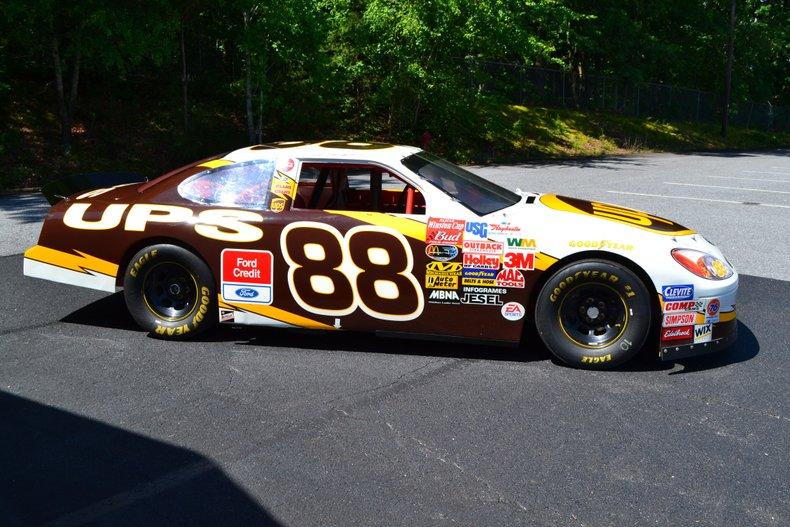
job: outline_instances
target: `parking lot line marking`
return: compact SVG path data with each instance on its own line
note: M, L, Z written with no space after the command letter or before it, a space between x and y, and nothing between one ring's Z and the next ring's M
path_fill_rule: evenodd
M790 205L770 204L767 203L747 202L732 200L727 200L707 198L702 198L678 196L661 195L657 194L642 193L619 191L608 190L607 193L629 195L664 198L671 199L689 200L700 201L726 203L744 205L755 205L760 206L790 209Z
M748 173L762 174L777 175L790 175L790 172L785 172L765 171L764 171L745 170L741 172Z
M783 191L760 189L737 187L722 186L712 185L707 185L687 183L677 182L664 182L664 184L672 185L685 186L708 188L714 188L734 190L750 191L759 192L773 193L784 194L790 194L790 191Z
M776 179L749 178L734 177L727 176L705 176L711 178L723 179L744 180L749 181L772 182L790 183L790 179L786 180Z

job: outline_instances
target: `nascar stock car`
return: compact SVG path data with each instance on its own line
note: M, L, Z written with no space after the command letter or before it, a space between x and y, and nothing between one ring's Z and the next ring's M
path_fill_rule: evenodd
M39 242L24 253L25 275L111 292L122 289L131 315L141 327L164 340L194 337L215 323L361 331L422 338L455 339L518 345L530 323L554 356L575 367L604 368L624 363L644 348L657 350L660 359L671 360L718 350L735 341L737 330L735 303L739 277L719 249L696 232L671 221L629 208L549 194L512 192L418 148L376 143L328 142L283 142L249 147L194 163L148 181L130 174L90 174L68 178L43 189L53 205L43 225Z

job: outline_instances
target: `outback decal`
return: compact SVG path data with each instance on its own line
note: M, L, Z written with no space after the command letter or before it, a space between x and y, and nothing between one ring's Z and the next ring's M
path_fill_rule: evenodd
M91 209L92 203L74 203L66 211L63 218L64 224L71 228L81 230L111 230L121 225L127 207L126 219L122 228L127 231L144 232L150 223L189 223L194 225L195 232L202 236L217 240L233 242L252 242L260 240L263 236L261 228L251 224L263 222L263 216L255 212L238 209L209 209L201 211L196 218L194 212L189 208L180 206L151 204L135 204L130 207L126 204L110 204L100 212Z
M599 202L587 201L569 197L547 194L540 197L541 203L551 209L568 212L589 215L649 230L655 233L676 236L696 233L696 232L669 220L635 210Z

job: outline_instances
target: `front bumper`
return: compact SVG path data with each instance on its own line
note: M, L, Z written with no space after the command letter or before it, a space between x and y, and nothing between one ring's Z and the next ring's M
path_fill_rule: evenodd
M733 318L732 320L718 323L713 325L713 334L710 341L696 344L682 344L667 346L663 343L659 350L659 358L663 361L673 361L712 353L719 352L733 344L737 339L737 330L738 324L737 319Z

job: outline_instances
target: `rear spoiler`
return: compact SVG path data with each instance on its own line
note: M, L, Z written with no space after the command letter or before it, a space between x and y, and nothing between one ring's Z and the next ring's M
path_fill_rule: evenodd
M78 174L66 176L46 184L42 186L41 191L51 205L53 205L76 193L101 188L105 188L118 185L147 182L147 178L136 173L122 172L95 172L91 173Z

